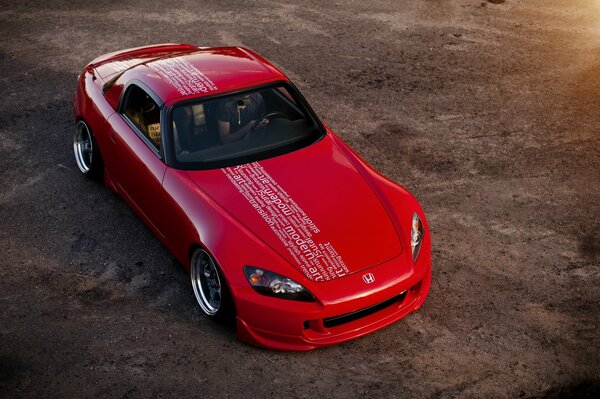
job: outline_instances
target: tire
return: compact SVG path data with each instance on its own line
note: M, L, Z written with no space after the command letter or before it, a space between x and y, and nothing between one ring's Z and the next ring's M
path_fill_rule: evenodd
M81 173L93 180L102 181L103 177L104 167L103 162L97 142L91 130L83 120L79 120L77 124L75 133L73 139L73 147L76 163Z
M228 324L233 323L235 314L229 289L222 273L216 263L206 251L200 248L194 250L190 260L190 272L192 287L199 306L204 314L210 318L221 323Z

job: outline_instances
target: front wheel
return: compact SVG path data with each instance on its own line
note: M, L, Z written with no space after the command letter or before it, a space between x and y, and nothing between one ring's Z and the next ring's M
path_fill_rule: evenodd
M101 181L103 176L104 166L97 143L93 134L89 127L84 121L80 120L77 124L75 134L73 140L73 147L75 159L80 172L90 178L96 180Z
M203 313L215 320L223 322L230 322L234 315L232 302L226 282L220 270L210 255L204 250L199 248L194 251L190 261L190 270L192 287L197 301Z

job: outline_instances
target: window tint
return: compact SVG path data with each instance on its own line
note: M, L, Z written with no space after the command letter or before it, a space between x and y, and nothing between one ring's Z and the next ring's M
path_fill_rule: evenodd
M124 113L127 117L150 141L158 150L160 147L161 140L160 121L160 108L146 92L137 86L131 85L125 99Z
M252 159L257 159L287 152L300 148L318 139L322 134L318 126L290 89L284 83L212 99L201 99L174 106L171 116L172 145L176 161L181 168L192 169L244 163Z

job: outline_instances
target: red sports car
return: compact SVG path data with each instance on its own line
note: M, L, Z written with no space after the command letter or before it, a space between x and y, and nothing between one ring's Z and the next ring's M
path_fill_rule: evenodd
M125 50L101 56L85 67L80 76L72 102L77 125L73 145L76 162L82 174L101 181L120 195L174 255L190 272L193 291L201 309L211 319L235 321L238 337L249 344L284 350L308 350L353 339L392 324L420 307L429 292L431 275L430 234L421 208L410 192L376 172L322 123L290 80L269 62L248 49L236 47L208 48L178 44L165 44Z

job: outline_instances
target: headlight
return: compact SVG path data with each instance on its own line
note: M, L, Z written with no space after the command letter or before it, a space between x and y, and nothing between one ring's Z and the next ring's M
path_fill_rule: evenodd
M423 225L420 219L416 213L413 214L411 229L411 247L412 251L413 261L416 261L420 250L423 239L424 232L423 229Z
M270 271L252 266L244 266L244 272L246 277L251 286L259 293L264 295L293 300L311 302L315 301L313 295L300 284L293 280Z

